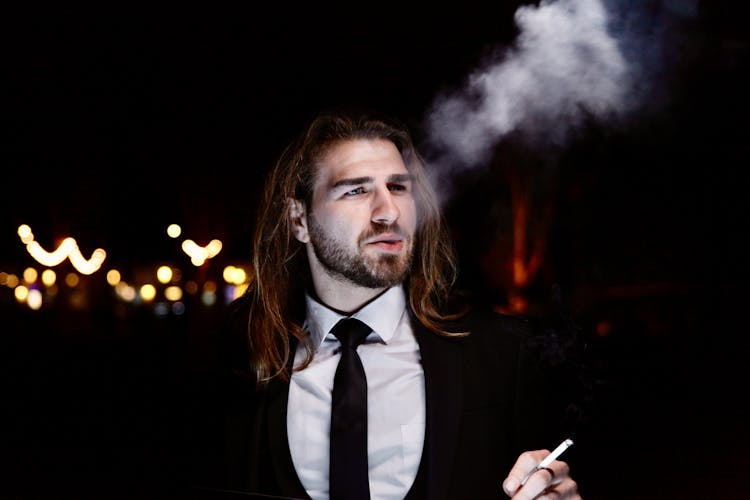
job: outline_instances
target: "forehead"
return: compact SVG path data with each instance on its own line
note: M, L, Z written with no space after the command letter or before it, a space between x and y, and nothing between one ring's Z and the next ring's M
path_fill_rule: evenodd
M396 173L407 173L408 171L401 155L394 143L384 139L353 139L339 141L329 146L318 163L315 183L336 181L337 179L349 177L371 177L375 178L384 177Z

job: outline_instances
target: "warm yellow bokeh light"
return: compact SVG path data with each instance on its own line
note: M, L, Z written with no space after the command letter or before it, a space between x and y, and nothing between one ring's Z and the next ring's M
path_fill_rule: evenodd
M56 280L56 273L51 269L47 269L42 272L41 279L42 282L45 286L50 287L55 284Z
M140 287L140 295L143 299L143 300L147 302L151 301L155 298L156 294L156 289L153 285L149 284L145 284Z
M172 269L168 266L164 265L157 268L157 278L159 282L165 284L171 281L173 274Z
M214 239L209 244L204 247L200 246L192 240L188 239L183 241L182 246L183 251L191 258L191 262L194 266L199 267L208 259L212 258L220 252L222 248L222 244L220 240Z
M115 287L116 292L121 298L127 302L132 302L136 297L136 292L135 288L129 285L123 281L120 281Z
M14 289L14 295L17 301L22 303L26 301L29 292L28 288L22 285L18 286Z
M95 249L90 259L83 257L74 238L66 237L55 250L51 252L47 252L39 243L35 241L30 227L24 224L18 227L18 234L22 241L33 258L43 265L48 267L52 267L57 265L68 258L77 271L86 275L91 274L99 269L106 257L106 252L102 249Z
M234 271L235 267L231 265L229 265L224 268L222 275L225 282L229 283L233 282L231 280L232 272Z
M6 286L10 288L15 288L19 283L19 278L14 274L8 274L5 281Z
M35 283L38 277L38 271L35 269L31 267L25 269L23 273L23 277L24 281L28 284L32 284Z
M232 284L239 285L243 283L247 280L247 274L244 269L230 265L226 267L223 272L223 279L228 283Z
M115 269L112 269L107 272L106 277L107 282L112 286L114 286L118 285L121 281L121 275L119 271Z
M71 273L66 274L65 281L66 285L67 285L71 288L73 288L77 286L79 282L80 278L79 277L76 273Z
M167 299L171 301L177 301L181 299L183 295L181 288L177 286L170 286L165 289L164 295Z
M222 247L222 243L219 239L215 239L210 241L208 245L205 247L209 257L212 257L216 255L221 251Z
M232 298L236 299L242 296L246 291L249 286L249 284L248 283L244 283L234 287Z
M106 257L106 252L102 249L96 249L89 260L85 259L76 245L68 257L73 266L82 274L89 275L98 270Z
M177 224L170 224L167 229L167 233L169 237L174 238L178 238L181 234L181 227Z
M23 224L18 228L17 232L23 243L27 244L33 240L33 234L31 230L30 226L26 225L27 224Z
M37 262L45 266L50 267L56 266L68 258L73 250L77 248L76 241L72 238L69 237L64 239L54 251L48 252L37 242L33 240L27 243L27 250Z
M27 306L33 310L38 310L41 308L43 300L42 293L36 289L30 290L26 299Z
M239 285L246 283L248 281L248 277L246 271L242 268L237 268L234 274L234 284Z

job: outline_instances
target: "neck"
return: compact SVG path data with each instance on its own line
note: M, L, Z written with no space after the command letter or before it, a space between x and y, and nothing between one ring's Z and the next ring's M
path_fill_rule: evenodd
M358 310L385 291L389 287L373 288L368 288L356 285L343 279L337 279L327 275L324 277L313 275L313 284L314 290L320 302L333 309L346 314L350 314Z

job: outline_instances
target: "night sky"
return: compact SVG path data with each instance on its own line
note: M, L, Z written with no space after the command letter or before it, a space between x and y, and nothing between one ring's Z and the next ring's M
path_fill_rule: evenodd
M353 105L391 112L417 126L433 94L442 87L457 84L485 50L498 42L511 39L513 5L493 8L480 17L469 10L427 13L421 23L417 16L376 11L361 20L356 12L335 11L312 22L302 14L291 19L269 13L184 14L168 19L117 19L30 22L17 26L9 19L4 30L3 127L4 173L13 189L2 228L14 234L18 223L27 222L40 238L75 232L92 249L99 245L112 247L114 256L154 258L152 249L162 236L164 221L178 221L195 239L242 237L250 228L255 200L263 176L285 144L313 113L325 107ZM228 249L240 258L247 254L246 240ZM135 248L130 242L146 238L148 249ZM1 251L4 258L14 245L9 241Z
M408 123L420 145L428 141L424 120L437 95L460 87L490 54L502 54L519 35L512 16L521 1L411 9L373 5L301 12L289 4L261 11L157 12L136 16L2 18L0 30L0 271L19 274L33 262L15 232L22 222L30 225L38 241L49 250L64 236L75 236L85 257L98 247L108 250L107 264L130 272L165 261L188 267L187 259L165 232L168 223L181 223L184 236L202 244L219 237L225 244L216 265L247 262L257 201L264 176L286 143L314 113L325 108L350 105L388 112ZM731 498L748 466L745 393L747 250L749 105L747 9L727 1L643 2L638 5L683 12L678 34L667 46L665 59L644 81L645 106L622 125L593 122L556 150L511 141L500 146L491 162L452 179L456 189L445 210L459 250L463 285L498 303L505 299L507 239L511 219L505 169L522 167L536 179L539 205L550 206L545 264L531 292L544 304L550 289L559 290L587 344L598 385L571 461L586 498ZM0 328L10 348L2 358L9 423L1 437L11 442L1 464L18 473L35 468L55 479L69 477L74 491L88 474L119 477L96 461L118 461L105 443L132 443L128 457L140 457L144 449L154 457L139 470L150 480L171 456L157 442L159 424L184 403L160 403L154 421L141 416L159 396L155 387L170 391L181 386L177 372L201 381L217 360L199 352L211 342L196 333L221 315L196 315L164 325L139 316L120 323L106 309L93 311L93 320L58 310L41 318L23 311L6 287L0 289L0 315L12 319ZM97 415L121 415L127 406L133 428L121 422L101 424ZM596 334L602 320L612 328L607 335ZM162 369L158 355L174 354ZM151 383L149 396L133 395ZM10 490L23 490L21 479Z

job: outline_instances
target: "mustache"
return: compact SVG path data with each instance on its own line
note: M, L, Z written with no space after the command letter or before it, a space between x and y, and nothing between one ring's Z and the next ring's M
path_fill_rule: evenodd
M403 231L396 221L390 224L383 224L372 222L370 228L362 233L359 238L359 243L362 243L367 240L383 234L389 233L400 237L405 240L409 240L410 239Z

